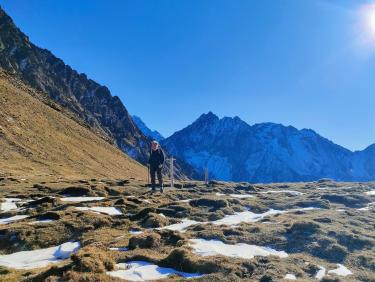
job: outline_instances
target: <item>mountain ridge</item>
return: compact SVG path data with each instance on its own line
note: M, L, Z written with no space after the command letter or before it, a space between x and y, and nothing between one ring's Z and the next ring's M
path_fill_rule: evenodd
M149 137L154 140L159 141L163 140L165 138L156 130L151 130L143 121L139 116L133 115L132 114L132 118L134 122L142 132L145 135Z
M372 161L375 150L371 150L375 144L370 145L368 150L353 152L320 135L311 129L298 129L294 127L270 122L249 125L238 117L226 117L220 118L211 112L199 116L196 121L162 141L163 145L173 154L185 160L201 172L207 166L211 172L211 176L220 180L263 182L309 181L327 177L337 180L355 181L356 180L367 181L375 179L375 166Z
M48 50L39 47L30 42L28 37L18 28L0 6L0 68L19 77L33 88L46 93L57 103L63 107L70 110L76 119L81 120L88 125L95 132L99 134L135 159L143 163L147 162L148 149L150 140L142 133L134 123L127 110L121 101L117 96L113 96L107 87L99 84L85 75L74 70L60 59L56 57Z

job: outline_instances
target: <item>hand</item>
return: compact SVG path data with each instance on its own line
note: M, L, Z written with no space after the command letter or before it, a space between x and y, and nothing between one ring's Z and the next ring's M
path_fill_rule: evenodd
M157 167L161 169L163 166L162 164L161 164Z

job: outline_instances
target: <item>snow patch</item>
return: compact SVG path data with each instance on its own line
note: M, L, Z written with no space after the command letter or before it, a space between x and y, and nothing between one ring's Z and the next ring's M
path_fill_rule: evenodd
M140 231L131 229L130 231L129 229L129 233L133 235L138 235L143 233L143 231Z
M296 280L296 276L293 274L286 274L284 278L284 279L289 280Z
M367 195L375 195L375 190L371 190L373 191L368 191L364 193Z
M26 215L15 215L17 216L12 216L14 217L0 219L0 224L7 224L20 220L27 218L29 217Z
M128 251L128 248L126 247L112 247L108 249L111 249L109 250L118 251Z
M368 211L372 208L375 207L375 202L370 202L372 203L368 203L365 207L357 209L357 210L362 211Z
M326 272L326 268L322 266L319 266L318 265L319 269L315 276L316 279L320 280L325 276Z
M32 225L40 224L44 224L53 222L56 220L48 219L44 219L46 220L35 221L28 223Z
M76 207L77 210L84 211L89 211L106 214L111 215L121 215L122 213L119 209L112 207Z
M190 246L194 249L194 253L195 253L201 256L209 256L222 255L232 257L236 257L246 259L251 259L255 256L266 256L273 255L282 258L288 257L287 253L283 251L277 251L271 248L247 244L243 243L239 243L234 245L226 244L219 240L192 239L190 239Z
M166 226L157 229L166 229L170 230L175 231L185 232L187 228L193 225L198 224L205 224L208 222L199 222L194 220L190 220L186 218L185 219L181 219L183 220L179 223L174 224Z
M177 202L186 203L187 203L191 201L193 199L186 199L184 200L180 200Z
M206 222L199 222L194 220L190 220L186 218L179 223L174 224L163 227L158 229L165 229L183 232L185 232L187 228L193 225L198 224L207 224L211 223L215 225L225 225L234 226L238 225L242 223L248 223L255 222L259 221L268 216L285 213L299 211L303 211L317 209L313 207L308 207L306 208L295 209L287 210L283 211L270 209L269 211L259 214L254 213L250 211L239 212L232 215L227 215L223 218L218 220Z
M81 202L98 201L106 198L102 197L63 197L65 198L60 198L61 201L66 202Z
M282 193L294 195L294 196L303 195L304 193L298 191L288 190L269 190L271 191L266 191L260 192L258 192L262 194L277 193Z
M242 199L247 198L251 198L255 197L251 195L237 194L230 194L229 196L236 198L240 198Z
M69 258L72 253L76 251L80 248L80 242L68 242L58 246L38 250L28 251L24 251L11 254L7 255L0 255L0 265L10 268L21 269L30 269L44 267L52 263L57 263Z
M244 222L244 223L255 222L260 220L267 216L273 215L281 213L285 213L287 211L274 210L272 209L264 213L258 214L257 214L250 211L239 212L232 215L227 215L223 218L212 222L213 224L218 225L237 225Z
M217 192L215 195L220 197L223 196L229 196L235 198L250 198L254 197L253 195L239 194L229 194L229 195Z
M18 202L22 200L18 198L4 198L5 202L2 202L0 205L0 211L5 212L13 210L16 210L18 208L16 204L16 202Z
M216 225L229 225L233 226L242 223L256 222L259 221L268 216L285 213L299 211L303 211L315 209L317 209L313 207L309 207L305 208L295 209L280 211L282 210L278 210L270 209L269 211L259 214L254 213L250 211L239 212L232 215L227 215L223 218L212 222L210 222Z
M329 269L328 274L335 274L339 276L345 276L343 277L353 274L350 270L343 265L341 264L337 264L338 268L336 269L330 270Z
M144 261L131 261L127 263L122 263L115 265L120 269L111 272L107 272L108 275L130 281L145 281L156 280L166 278L171 275L176 275L176 274L185 278L197 278L203 275L196 273L191 273L181 272L171 268L160 267L157 265Z

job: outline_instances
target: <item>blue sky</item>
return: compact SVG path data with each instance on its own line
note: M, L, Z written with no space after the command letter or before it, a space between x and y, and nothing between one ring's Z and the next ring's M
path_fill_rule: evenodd
M361 7L372 1L256 0L233 1L209 0L132 0L78 0L51 1L47 0L0 0L0 4L37 46L48 49L74 68L109 88L113 94L120 97L130 113L140 116L152 129L156 129L166 136L188 125L204 112L212 111L220 116L238 116L250 124L269 121L302 128L311 128L331 140L352 150L363 149L375 141L375 29L372 35L362 23L363 15Z

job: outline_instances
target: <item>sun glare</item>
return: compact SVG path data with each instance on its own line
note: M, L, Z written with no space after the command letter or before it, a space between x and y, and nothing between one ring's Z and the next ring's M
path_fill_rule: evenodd
M365 23L367 26L370 32L374 34L375 36L375 5L369 5L371 6L367 6L364 10L364 17Z
M364 31L367 41L371 42L375 44L375 4L369 4L361 7L360 11L360 15L362 24L362 28Z

